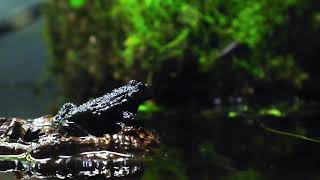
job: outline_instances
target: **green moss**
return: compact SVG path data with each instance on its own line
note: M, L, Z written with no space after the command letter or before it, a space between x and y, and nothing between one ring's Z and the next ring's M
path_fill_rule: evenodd
M287 41L280 38L272 42L270 37L278 35L272 33L278 29L287 29L283 25L290 22L288 13L294 13L304 8L302 2L293 0L278 1L274 0L225 1L217 0L199 1L183 0L179 1L165 0L125 0L111 1L97 0L90 2L82 0L56 1L50 0L46 12L48 30L53 57L52 68L55 74L61 75L60 80L67 90L71 89L66 94L73 98L92 95L105 88L105 86L113 87L130 79L138 79L151 82L155 74L176 74L175 77L179 77L179 68L173 69L168 72L157 71L170 61L172 66L179 67L185 66L185 61L194 61L198 64L192 69L196 73L209 74L213 71L218 72L226 67L228 71L232 71L229 75L240 81L252 82L256 81L271 82L280 80L288 82L297 88L301 88L308 75L299 66L297 57L289 52L276 51L278 46ZM230 42L235 42L248 48L248 52L245 56L234 54L233 59L223 60L219 58L222 51ZM78 91L74 96L75 90L81 89L84 83L94 86L87 92ZM75 81L82 81L83 83L69 85Z

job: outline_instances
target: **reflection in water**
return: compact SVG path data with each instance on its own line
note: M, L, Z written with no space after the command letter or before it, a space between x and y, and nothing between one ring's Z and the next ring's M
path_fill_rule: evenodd
M32 120L28 120L13 118L0 118L0 172L14 172L18 179L31 177L36 178L55 178L64 179L69 178L74 179L94 177L98 177L103 179L112 178L124 178L137 179L141 178L146 157L150 152L159 142L156 134L141 127L127 126L121 126L119 132L112 134L105 134L101 137L97 137L90 135L81 137L69 136L56 132L50 125L54 117L51 116L46 116Z
M69 178L92 177L99 175L106 178L117 177L122 177L135 176L137 179L143 170L142 165L142 156L136 156L114 152L108 151L93 151L91 152L85 152L75 156L59 156L54 158L36 159L25 153L20 155L2 155L0 158L0 170L4 172L15 172L19 178L31 176L38 178L46 178L53 177L61 179Z
M135 117L140 103L149 97L149 86L137 81L131 80L128 84L118 88L109 93L78 106L71 103L66 103L60 110L56 116L45 116L35 119L4 118L0 118L0 170L4 172L12 171L16 173L18 178L30 177L43 178L85 178L98 176L104 178L125 178L135 179L140 178L143 170L143 162L154 147L159 144L158 137L154 132L143 128L139 122Z

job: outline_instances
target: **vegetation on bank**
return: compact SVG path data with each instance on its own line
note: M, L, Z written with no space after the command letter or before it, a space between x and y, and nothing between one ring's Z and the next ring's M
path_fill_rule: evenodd
M67 1L50 1L46 8L47 26L47 32L53 59L51 66L54 73L60 77L61 84L65 87L67 96L76 99L87 98L107 88L110 89L129 79L138 79L154 84L159 84L158 80L165 76L167 81L184 81L184 68L195 76L202 76L210 80L213 74L220 79L227 79L223 76L233 77L232 86L239 88L255 88L262 83L270 85L276 82L283 82L294 89L303 88L304 82L309 76L310 67L305 67L302 63L306 61L305 57L312 56L312 52L304 50L308 39L300 39L301 35L311 39L320 23L317 19L318 13L314 7L314 1L285 0L281 1L262 1L258 0L242 1L230 1L210 0L205 2L188 0L175 1L169 0L139 0L101 1L71 0ZM199 88L207 86L208 82L204 81ZM84 84L88 88L81 88ZM301 22L302 16L305 22Z

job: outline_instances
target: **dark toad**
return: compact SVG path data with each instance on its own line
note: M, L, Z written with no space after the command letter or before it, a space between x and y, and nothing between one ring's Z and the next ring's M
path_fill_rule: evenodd
M0 118L0 171L12 171L17 173L21 177L35 177L42 178L46 177L61 178L84 178L97 176L106 178L133 177L138 180L143 170L143 164L145 156L149 154L159 143L157 136L153 131L146 130L142 126L135 118L138 107L140 103L148 98L150 94L148 86L137 81L130 81L127 85L120 87L101 97L89 101L79 106L69 103L65 104L60 110L56 116L46 116L35 119Z
M139 104L146 100L146 99L150 98L150 91L148 86L140 82L133 80L131 80L128 84L116 89L109 93L105 94L105 95L95 99L93 99L79 106L71 103L67 103L63 106L55 117L54 121L54 125L58 126L60 132L64 132L73 133L72 135L82 135L88 132L94 135L101 135L105 133L114 133L118 131L120 127L118 124L123 123L126 125L133 125L138 123L135 119L135 115L138 109ZM79 126L81 126L84 131L80 130Z

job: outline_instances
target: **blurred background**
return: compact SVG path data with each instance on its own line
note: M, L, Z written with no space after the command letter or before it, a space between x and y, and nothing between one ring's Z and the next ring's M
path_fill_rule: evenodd
M47 70L46 65L49 59L48 50L48 46L43 37L44 21L43 17L32 16L26 9L36 6L43 1L39 0L22 1L20 0L6 0L1 2L0 9L0 75L0 100L0 115L4 117L16 117L33 118L49 113L50 103L57 98L54 94L56 88L48 83L46 85L41 87L41 93L39 90L39 86L44 79ZM10 25L16 23L16 26Z
M162 139L161 154L153 163L149 163L143 179L204 179L239 180L282 179L286 178L295 179L320 179L318 153L320 149L319 94L320 90L318 64L320 44L320 2L316 0L232 0L228 1L216 0L199 1L191 0L91 0L28 0L2 0L0 9L0 116L32 118L46 114L55 114L63 103L71 101L79 104L89 99L103 94L133 79L140 80L153 86L153 98L140 106L138 116L145 125L157 130Z

